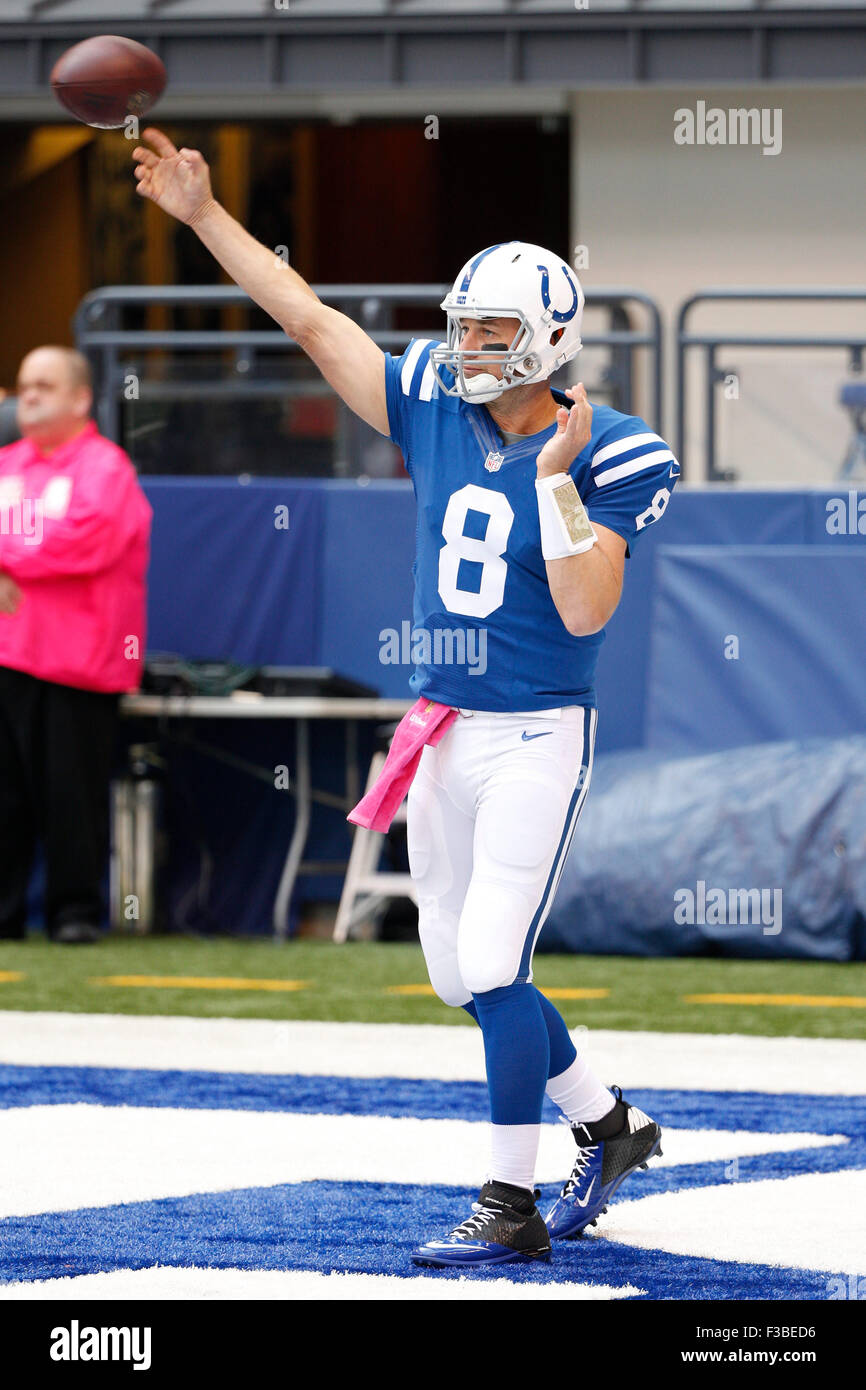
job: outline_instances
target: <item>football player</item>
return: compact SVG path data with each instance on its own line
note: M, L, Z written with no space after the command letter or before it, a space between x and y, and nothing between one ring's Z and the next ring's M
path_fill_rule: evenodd
M544 248L516 241L489 247L466 262L445 299L447 342L413 340L399 359L383 352L355 322L322 302L296 272L247 233L213 197L207 165L199 151L176 149L163 133L150 128L133 154L138 192L190 226L232 278L296 340L351 409L401 448L418 502L414 628L436 636L462 628L476 643L433 642L409 683L417 695L460 711L438 745L425 747L408 800L409 857L419 903L419 931L431 982L445 1004L466 1009L482 1029L491 1111L491 1170L469 1217L443 1238L432 1237L412 1252L414 1262L435 1267L549 1259L551 1237L572 1237L596 1220L621 1182L661 1149L659 1125L602 1083L578 1054L559 1012L532 983L532 953L553 899L590 783L596 726L594 671L604 628L620 600L626 554L645 529L663 515L680 470L667 445L641 419L588 403L583 385L559 393L548 379L578 353L584 296L572 267ZM570 1123L578 1149L573 1171L544 1219L536 1206L534 1175L545 1091ZM484 635L485 673L453 659L455 651L477 650Z

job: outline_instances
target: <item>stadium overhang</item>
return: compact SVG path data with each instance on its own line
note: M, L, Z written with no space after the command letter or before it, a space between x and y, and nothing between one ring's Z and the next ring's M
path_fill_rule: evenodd
M122 32L158 50L170 70L170 91L159 108L163 117L243 117L281 113L345 117L396 114L410 110L502 112L561 110L569 92L591 88L694 85L729 85L859 82L866 71L866 6L779 8L756 3L727 8L659 9L632 2L619 9L581 8L581 0L538 11L513 0L494 13L451 8L446 1L428 14L385 0L372 12L369 4L327 14L305 0L275 0L252 18L222 12L219 3L197 8L197 0L118 0L114 18L103 3L99 18L88 18L85 0L6 0L0 11L0 119L62 119L47 82L55 58L72 43L98 32Z

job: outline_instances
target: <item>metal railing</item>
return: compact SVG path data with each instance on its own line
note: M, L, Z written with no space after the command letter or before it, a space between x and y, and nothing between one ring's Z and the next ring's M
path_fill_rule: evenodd
M102 433L116 441L121 440L124 385L131 371L143 377L137 360L155 351L179 353L202 352L233 354L234 376L212 376L205 382L142 383L142 389L165 395L196 392L224 399L234 396L288 396L302 390L304 394L331 394L331 389L317 380L294 384L281 377L253 376L273 351L301 354L299 347L281 330L170 328L156 330L124 327L124 315L127 310L153 307L224 309L256 307L245 292L233 286L113 286L93 291L81 302L73 320L76 343L93 364L96 380L96 415ZM599 388L612 394L619 409L634 412L634 355L637 349L648 348L650 363L648 394L652 427L660 430L662 403L662 333L659 309L648 296L633 288L588 290L586 307L608 310L611 328L585 336L584 346L610 348L610 359ZM412 332L394 327L395 310L439 306L449 285L313 285L320 299L355 318L383 350L402 351L412 336L432 336L429 329ZM339 433L346 456L357 459L364 438L374 432L343 408ZM639 305L649 320L644 330L631 327L631 305Z
M717 363L718 349L732 347L767 348L846 349L850 355L850 370L859 374L863 369L863 352L866 347L866 335L854 333L818 336L801 334L689 333L685 323L696 305L711 302L729 302L866 301L866 288L757 288L708 288L697 292L684 301L678 312L676 330L676 450L685 478L695 471L687 467L685 440L687 412L687 355L690 349L700 348L704 351L705 475L707 481L734 481L737 475L716 466L716 411L715 386L728 375Z

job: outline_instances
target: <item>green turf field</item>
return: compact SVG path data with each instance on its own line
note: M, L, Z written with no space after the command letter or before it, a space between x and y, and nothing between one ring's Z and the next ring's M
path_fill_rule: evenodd
M395 988L427 985L421 948L411 944L359 943L337 946L327 941L303 940L280 944L246 939L112 936L96 946L59 946L37 935L24 942L0 942L0 1009L183 1015L215 1017L391 1022L473 1026L465 1014L424 993L394 993ZM594 998L554 998L569 1026L680 1031L866 1038L866 963L763 962L716 959L661 959L536 955L535 981L543 990L591 990L608 992ZM859 1001L856 1006L833 1003L689 1003L689 994L744 994ZM160 977L163 985L102 983L107 977ZM267 989L260 982L302 981L302 988ZM178 980L219 981L218 988L174 982Z

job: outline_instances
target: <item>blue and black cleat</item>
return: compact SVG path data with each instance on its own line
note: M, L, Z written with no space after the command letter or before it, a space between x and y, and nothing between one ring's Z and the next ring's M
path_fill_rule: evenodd
M551 1253L550 1238L547 1227L535 1204L536 1193L519 1187L497 1182L487 1182L473 1205L473 1214L443 1238L430 1240L413 1251L411 1257L415 1264L433 1267L470 1267L517 1261L548 1261Z
M571 1174L545 1218L550 1235L555 1238L575 1238L589 1225L594 1225L624 1180L638 1169L646 1168L649 1158L661 1154L661 1128L641 1110L623 1101L621 1089L612 1087L622 1119L622 1128L605 1138L598 1137L598 1128L604 1128L604 1121L588 1125L577 1123L570 1125L578 1147L578 1155Z

